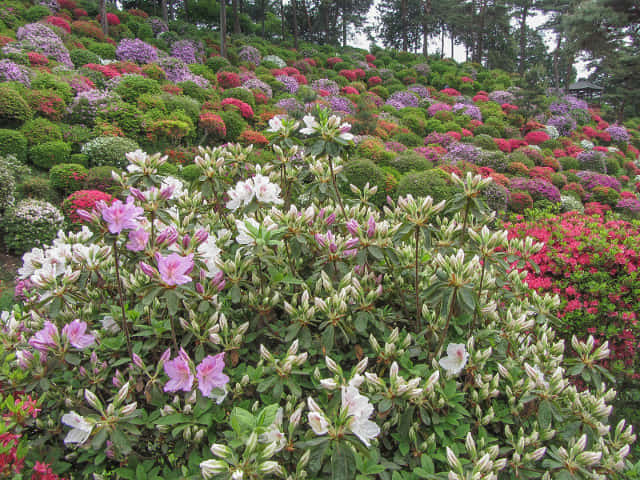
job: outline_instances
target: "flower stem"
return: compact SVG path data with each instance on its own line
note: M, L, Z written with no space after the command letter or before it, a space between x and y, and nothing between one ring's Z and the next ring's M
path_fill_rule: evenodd
M419 226L416 226L415 233L415 293L416 315L416 326L415 326L417 333L422 328L421 321L421 313L419 297L419 250L420 228Z
M435 351L435 358L439 358L441 355L443 346L447 335L451 320L453 316L455 300L458 291L458 287L456 286L453 291L450 299L448 313L445 326L440 336L438 346Z
M130 336L127 322L123 296L122 289L122 283L119 268L119 259L117 243L117 239L115 237L113 243L114 253L115 267L118 289L118 298L122 316L122 328L125 334L129 356L132 359L132 348Z
M331 177L337 200L341 209L342 214L344 219L346 220L346 215L343 203L338 188L335 173L334 175L333 163L331 157L329 157L329 162Z
M479 308L479 303L482 290L485 273L486 265L486 258L483 260L479 285L478 292L478 303L474 310L474 314L470 328L470 334L472 333L476 323Z

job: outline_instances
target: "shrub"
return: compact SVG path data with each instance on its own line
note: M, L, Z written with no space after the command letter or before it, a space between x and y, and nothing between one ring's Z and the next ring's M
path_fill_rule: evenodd
M12 172L6 164L0 162L0 219L2 219L4 212L13 205L15 198L15 181Z
M29 150L29 161L34 165L42 169L47 171L55 165L68 162L71 154L71 148L68 143L61 141L52 141L32 146Z
M122 39L119 43L116 49L116 57L122 61L129 61L141 64L145 64L154 62L159 59L156 49L151 45L139 39Z
M0 129L0 156L14 155L18 160L25 161L26 159L27 145L28 145L27 140L21 132L14 130L4 129Z
M0 84L0 125L13 127L14 126L20 125L32 118L32 110L26 100L14 89L7 85Z
M105 166L109 166L121 168L127 165L128 161L126 159L125 154L139 149L139 145L135 141L128 138L116 137L98 137L86 143L82 148L82 153L88 156L90 167Z
M249 105L253 108L255 108L255 100L254 96L251 91L245 88L237 87L239 88L234 88L226 89L220 96L221 99L231 98L235 98Z
M90 168L88 171L85 183L85 188L89 190L98 190L116 195L120 188L118 183L113 179L112 172L121 173L121 169L106 165Z
M495 182L492 182L486 186L482 192L483 197L489 208L497 212L506 212L509 201L510 194L507 188Z
M377 186L378 190L371 200L375 205L382 206L386 198L386 180L387 176L384 171L370 160L366 159L355 159L346 163L344 167L344 174L348 182L344 187L344 193L350 194L349 184L352 184L362 190L368 182L370 187Z
M561 166L562 170L576 170L580 169L580 164L578 160L576 158L572 157L559 157L558 160Z
M25 98L34 112L54 121L61 121L66 113L66 106L65 102L55 91L49 90L39 90L31 89L25 94Z
M474 137L473 142L478 147L486 150L493 151L498 150L498 147L495 142L493 138L488 135L484 134L479 134Z
M67 195L75 191L82 189L87 176L87 169L82 165L69 163L67 164L60 164L53 166L49 172L49 178L52 187L63 194Z
M232 88L240 87L241 83L240 78L237 73L223 71L217 73L217 81L219 86L225 89Z
M226 128L226 141L233 142L237 141L241 134L247 127L246 122L242 118L239 113L232 111L224 111L220 113L220 117L223 121Z
M399 172L403 174L412 171L419 172L433 168L433 163L421 154L410 150L406 150L398 155L391 161L387 163Z
M30 146L51 141L59 141L63 140L61 129L58 125L44 118L37 118L24 123L20 130L24 135L27 140L29 146Z
M165 104L168 111L182 110L195 123L197 123L199 117L201 106L200 102L192 98L180 95L163 94L161 97Z
M220 69L230 66L229 62L226 58L219 56L211 57L207 59L205 63L208 68L216 74Z
M41 200L28 199L18 202L15 207L11 208L2 219L1 226L4 235L3 240L5 247L11 252L19 255L36 247L40 247L51 242L55 237L59 229L63 226L64 216L56 207L49 203Z
M76 49L70 51L70 56L71 60L76 68L89 64L100 64L100 57L95 53L90 50L86 49Z
M116 59L116 47L113 45L108 43L94 42L90 42L86 49L94 53L100 57L104 59ZM93 63L92 61L87 63Z
M579 164L581 170L588 170L592 171L607 174L605 156L602 152L595 150L586 150L579 153L577 157L576 157Z
M58 199L55 192L52 188L48 178L37 176L32 176L23 179L16 187L16 190L19 196L23 198L30 198L54 202Z
M79 190L66 197L62 204L62 210L65 216L73 223L82 223L83 219L76 213L78 209L90 212L96 208L96 203L103 201L107 204L111 204L115 198L111 195L100 190Z
M598 186L591 189L591 194L590 201L593 201L615 207L620 200L621 196L615 189L608 187L602 186Z
M428 171L410 173L404 176L400 181L397 188L397 194L399 197L411 194L414 198L421 197L431 196L436 204L443 200L448 200L458 191L457 187L453 185L448 174L439 168L436 168Z
M159 83L155 80L138 75L127 75L120 81L114 91L119 94L125 102L135 103L140 96L144 94L159 95L161 91Z
M575 212L584 213L584 207L581 201L574 196L570 195L561 195L561 212Z
M196 100L200 102L204 102L210 99L214 95L212 89L204 88L191 81L178 82L178 86L182 88L183 94Z
M27 22L36 22L47 16L51 13L50 9L43 5L35 5L26 10L24 17Z
M533 208L533 200L530 194L526 192L516 191L510 193L508 203L509 208L514 212L522 214L527 210Z
M393 135L392 139L409 147L415 147L423 145L423 137L420 136L413 133L404 133L400 132Z

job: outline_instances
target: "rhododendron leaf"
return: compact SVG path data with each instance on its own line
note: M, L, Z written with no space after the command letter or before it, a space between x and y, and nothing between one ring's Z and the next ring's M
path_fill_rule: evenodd
M179 300L178 296L175 291L171 290L170 290L165 293L165 299L167 300L167 304L169 312L169 314L173 316L177 313L178 309L178 304Z
M172 425L182 423L188 420L183 414L177 413L176 414L172 414L156 419L154 423L157 425Z
M231 413L229 421L232 428L239 434L247 433L253 430L255 426L255 419L251 413L239 407L235 407Z
M335 447L331 457L331 468L332 472L331 476L332 480L352 480L355 476L356 465L354 455L352 449L347 444L340 442Z

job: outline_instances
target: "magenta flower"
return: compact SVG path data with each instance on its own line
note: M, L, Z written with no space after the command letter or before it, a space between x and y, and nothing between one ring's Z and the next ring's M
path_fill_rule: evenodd
M358 234L359 226L358 222L354 219L351 219L346 222L346 226L347 230L351 233L352 236L357 236Z
M224 365L224 352L223 352L214 356L209 355L203 359L201 363L197 367L198 388L204 396L212 398L211 393L214 388L224 389L225 385L229 382L229 377L223 373Z
M162 281L169 286L173 286L188 283L192 280L188 275L194 267L193 254L184 257L174 253L164 257L158 253L156 257L158 264L158 268Z
M45 321L43 329L39 331L29 340L29 344L37 350L41 352L47 352L49 348L54 347L58 344L59 336L57 327L49 321Z
M82 349L89 347L94 343L95 337L91 334L85 334L87 327L86 323L77 319L72 322L64 326L62 330L62 335L66 337L70 344L75 348Z
M181 391L190 392L192 388L194 379L189 363L189 358L185 351L181 347L179 354L175 359L164 363L164 371L169 376L170 380L165 384L164 389L165 392L172 392Z
M126 245L127 249L134 252L143 251L146 247L149 237L149 233L142 228L135 230L131 230L128 235L129 241Z
M110 233L117 234L125 230L131 230L139 228L138 220L144 211L141 207L134 206L133 202L134 200L132 196L128 196L126 203L116 200L108 207L106 207L101 210L102 218L107 222Z

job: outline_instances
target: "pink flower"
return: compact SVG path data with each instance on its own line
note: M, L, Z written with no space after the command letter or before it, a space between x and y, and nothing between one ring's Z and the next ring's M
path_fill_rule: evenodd
M81 349L87 348L93 344L96 338L91 334L85 334L87 327L86 323L77 319L62 328L62 335L66 337L70 344L76 348Z
M38 332L29 340L29 344L37 350L41 352L46 352L50 347L54 347L57 345L59 337L57 328L54 324L47 320L44 324L44 328Z
M194 378L189 365L189 358L185 351L181 348L178 355L175 359L164 363L164 371L169 376L170 380L165 384L164 389L165 392L175 392L181 390L187 392L191 391L193 384Z
M144 210L140 207L133 205L134 198L130 196L127 199L126 203L124 203L119 200L115 200L109 207L105 207L101 209L102 218L107 222L110 233L117 234L126 229L137 229L139 225L138 223L139 217L143 214Z
M173 286L188 283L192 280L188 275L194 267L193 254L184 257L174 253L164 257L158 253L156 257L158 264L158 268L162 281L169 286Z
M229 377L223 373L224 365L224 352L223 352L214 356L209 355L203 359L201 363L197 367L197 371L198 387L203 395L207 397L211 397L212 388L219 388L224 389L225 385L229 382Z
M144 250L147 244L149 237L149 233L142 228L140 228L136 230L131 230L128 235L129 241L126 245L126 247L128 250L136 252Z

